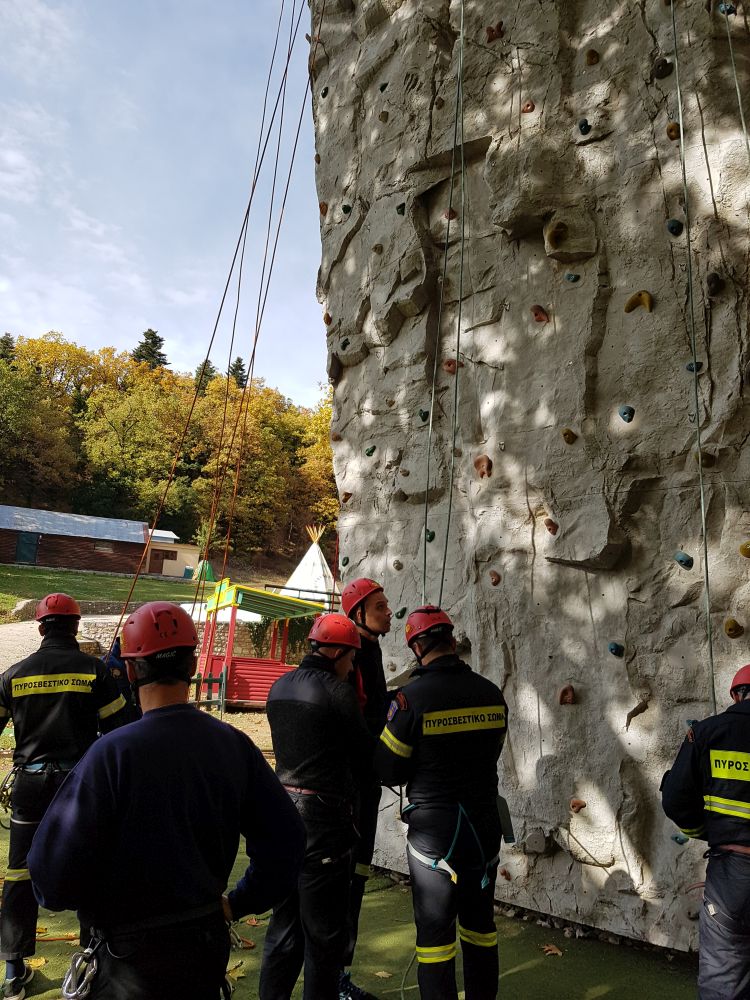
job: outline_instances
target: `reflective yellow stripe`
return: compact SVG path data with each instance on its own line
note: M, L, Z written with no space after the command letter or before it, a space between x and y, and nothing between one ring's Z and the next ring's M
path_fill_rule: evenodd
M424 964L431 964L449 961L455 959L457 952L457 946L455 941L450 944L441 946L427 947L416 946L416 953L418 962Z
M16 882L30 879L29 868L22 868L20 869L8 869L5 880L9 882Z
M380 740L394 753L405 758L409 758L413 752L413 748L397 739L390 731L387 727L381 732Z
M735 751L729 751L710 749L711 777L745 781L750 781L750 753Z
M471 944L483 947L495 947L497 944L497 931L484 933L470 930L463 927L459 924L459 936L461 940Z
M491 729L505 729L505 706L482 706L477 707L454 709L425 713L423 717L423 735L434 735Z
M705 831L705 826L702 826L695 828L690 829L680 828L681 832L685 835L691 838L695 838L701 836Z
M118 695L116 699L98 710L98 716L100 720L105 719L125 707L126 701L122 695Z
M716 796L704 795L704 808L709 811L750 820L750 803L745 801L728 799Z
M14 698L35 694L53 694L70 692L90 694L96 675L89 673L64 674L38 675L14 678L12 682L12 694Z
M362 877L366 879L370 878L372 874L371 866L365 864L357 863L355 866L355 874Z
M9 710L1 706L0 707L0 718L8 717L10 714Z

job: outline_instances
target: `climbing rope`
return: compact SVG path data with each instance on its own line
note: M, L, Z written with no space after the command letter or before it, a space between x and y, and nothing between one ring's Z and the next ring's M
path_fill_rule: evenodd
M677 29L676 10L677 4L673 2L671 6L671 16L674 48L676 89L678 108L680 160L685 218L687 282L687 303L689 311L689 333L692 356L693 391L700 504L703 557L704 589L708 654L711 684L711 698L713 715L717 712L711 619L711 605L705 488L703 468L700 403L698 380L700 367L698 363L694 307L694 290L692 260L691 225L688 184L687 185L682 92L680 78L679 46Z
M433 434L437 375L440 349L441 326L444 307L453 204L453 193L456 170L456 150L458 145L459 123L461 126L461 227L459 292L456 349L456 366L454 394L453 435L449 495L449 516L447 522L438 602L442 602L443 586L450 526L457 426L458 378L464 259L465 215L464 141L463 128L463 58L464 36L464 0L461 0L458 48L457 84L455 106L448 209L438 310L429 415L422 545L423 549L422 604L426 604L428 526L432 440Z
M736 14L736 12L729 3L724 3L719 6L720 11L723 11L728 42L731 64L743 134L745 146L749 163L750 163L750 143L746 121L736 65L732 38L729 21L729 16L730 12Z

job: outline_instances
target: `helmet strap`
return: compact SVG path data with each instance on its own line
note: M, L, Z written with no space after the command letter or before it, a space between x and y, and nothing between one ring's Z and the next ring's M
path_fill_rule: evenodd
M366 620L365 598L354 610L354 616L352 619L358 627L377 639L381 637L383 633L368 626Z
M331 657L322 657L332 664L334 664L344 657L353 647L345 647L340 643L323 643L313 640L311 646L314 653L316 653L322 648L335 648L340 647L342 651L337 656Z

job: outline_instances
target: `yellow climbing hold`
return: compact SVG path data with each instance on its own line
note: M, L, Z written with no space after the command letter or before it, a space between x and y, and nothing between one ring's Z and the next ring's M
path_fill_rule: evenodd
M653 311L653 298L650 292L644 290L640 290L629 297L625 304L624 309L625 313L629 313L641 306L649 313Z
M750 558L750 541L742 543L739 547L739 552L743 557Z
M732 618L728 618L724 624L724 631L729 638L734 639L741 637L744 632L744 627L736 620Z

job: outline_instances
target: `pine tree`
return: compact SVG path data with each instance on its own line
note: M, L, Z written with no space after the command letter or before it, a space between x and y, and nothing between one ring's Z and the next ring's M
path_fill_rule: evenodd
M228 372L229 376L234 378L239 388L243 390L246 386L248 378L248 373L244 361L241 356L237 356L230 366Z
M207 360L198 365L195 372L194 381L196 389L201 397L205 394L209 382L218 376L218 372L216 368L210 360Z
M164 338L158 335L158 332L150 328L143 333L141 340L132 353L133 360L145 363L152 369L159 367L167 367L168 363L167 358L162 349L164 345Z
M10 333L6 332L0 338L0 359L11 363L15 358L15 341L13 337Z

